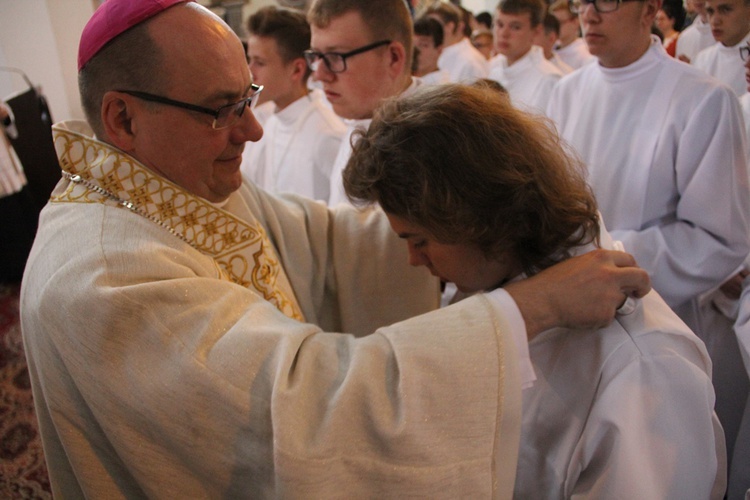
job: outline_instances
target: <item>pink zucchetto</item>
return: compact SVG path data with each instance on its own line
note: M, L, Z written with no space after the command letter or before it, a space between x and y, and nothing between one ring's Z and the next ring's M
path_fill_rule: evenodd
M82 69L106 44L130 28L135 26L172 6L190 0L106 0L95 12L83 30L79 44L78 61L78 72Z

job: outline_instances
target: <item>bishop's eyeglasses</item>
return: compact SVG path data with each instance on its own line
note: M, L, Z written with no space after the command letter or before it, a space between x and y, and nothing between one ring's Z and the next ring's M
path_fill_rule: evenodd
M749 56L750 56L750 44L745 45L739 48L740 56L743 61L747 61Z
M589 4L593 4L597 13L605 13L617 11L621 3L631 1L645 1L643 0L569 0L569 9L572 14L577 15L583 12Z
M146 101L158 103L189 110L209 115L213 117L212 128L218 130L226 128L235 124L243 114L246 107L254 108L260 94L264 87L261 85L251 84L250 89L251 95L236 102L224 105L216 109L212 109L205 107L179 101L145 92L129 90L118 90L118 91Z
M346 62L347 58L360 54L391 43L391 40L383 40L360 47L345 53L335 52L327 52L323 53L318 51L308 50L304 51L304 57L310 70L314 72L318 69L321 59L325 64L327 69L333 73L340 73L346 71L347 67Z

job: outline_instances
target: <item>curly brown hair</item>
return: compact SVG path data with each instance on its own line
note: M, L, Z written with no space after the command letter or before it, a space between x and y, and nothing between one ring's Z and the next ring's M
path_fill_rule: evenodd
M498 258L507 252L519 259L526 273L532 274L567 257L572 247L598 241L599 219L595 199L585 180L583 167L576 157L566 151L553 127L542 118L526 114L514 108L503 94L483 86L443 85L424 87L409 97L388 100L376 113L369 129L354 140L353 154L344 172L344 184L348 196L355 203L379 203L385 211L422 227L438 241L449 244L476 244L488 258Z

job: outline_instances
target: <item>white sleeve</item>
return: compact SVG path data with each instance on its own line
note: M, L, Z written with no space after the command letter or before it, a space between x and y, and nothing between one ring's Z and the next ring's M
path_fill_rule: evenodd
M625 362L612 362L600 375L600 386L595 403L586 418L586 424L571 462L572 476L577 478L569 498L632 498L647 499L682 498L711 498L711 488L725 471L726 464L718 456L723 450L723 438L716 415L712 414L714 394L710 379L700 366L687 361L681 354L660 349L658 354L644 355ZM664 342L657 335L651 342ZM717 450L708 454L706 450Z

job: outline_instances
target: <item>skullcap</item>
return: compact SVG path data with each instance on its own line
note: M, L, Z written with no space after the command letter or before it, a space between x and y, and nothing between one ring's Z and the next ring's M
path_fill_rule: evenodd
M82 69L105 45L127 30L147 20L170 7L187 0L106 0L95 12L84 28L80 39L78 57L78 72Z

